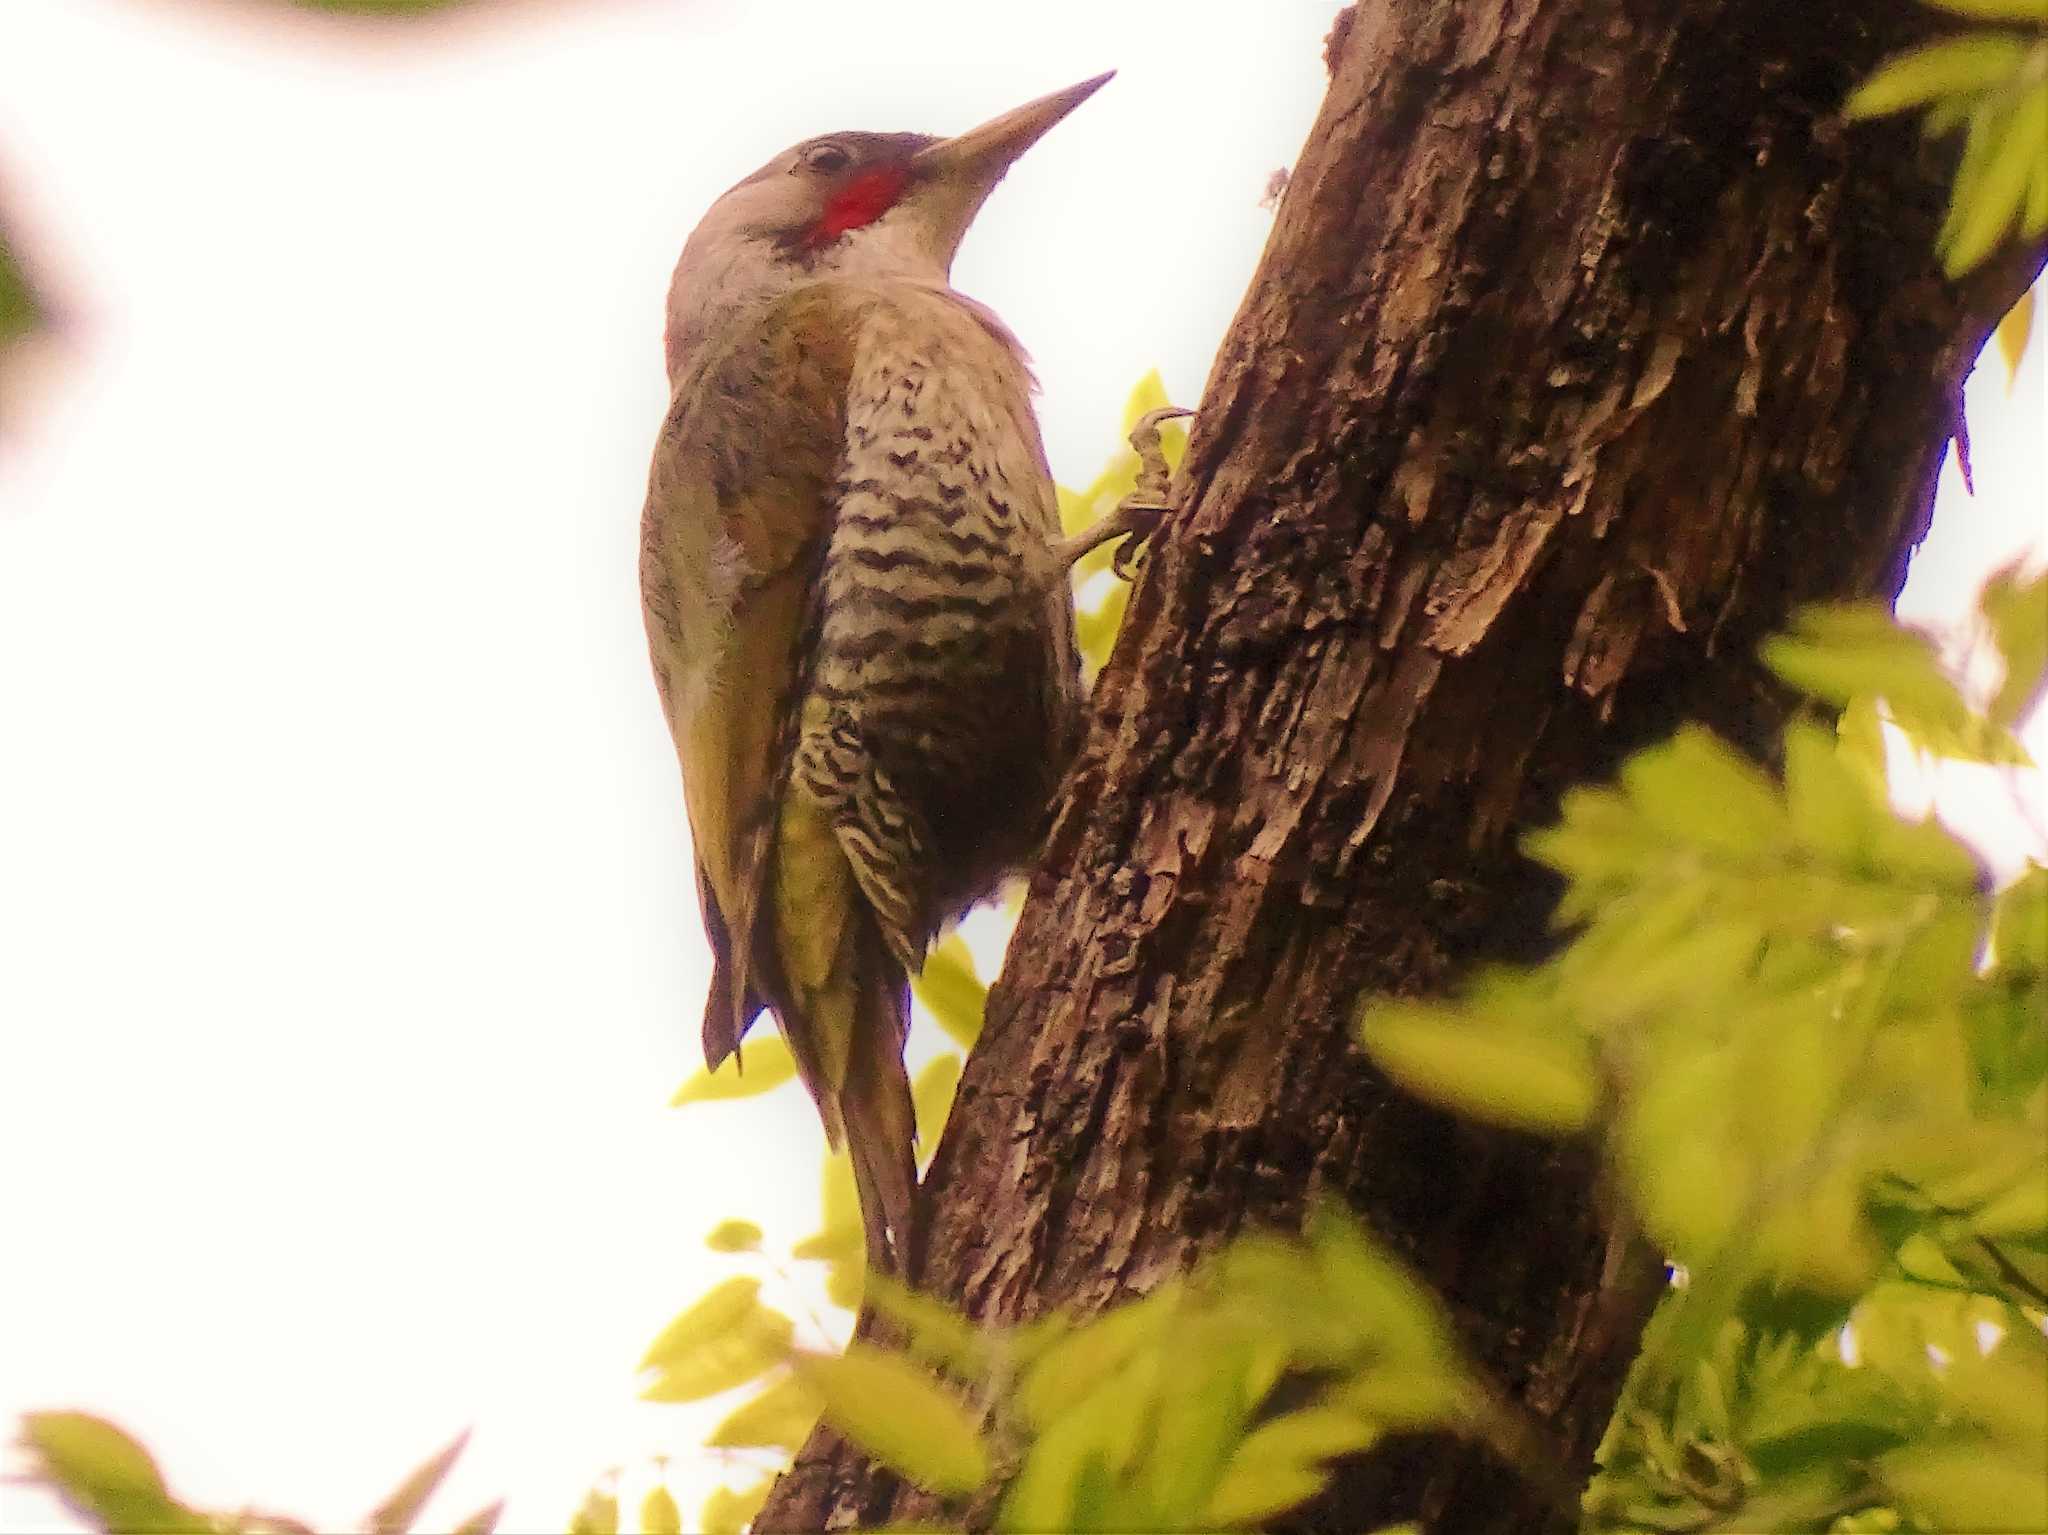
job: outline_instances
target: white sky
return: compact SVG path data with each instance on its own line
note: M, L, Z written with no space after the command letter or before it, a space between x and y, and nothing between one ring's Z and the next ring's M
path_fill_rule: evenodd
M1094 477L1129 386L1152 365L1191 404L1266 237L1259 197L1313 118L1330 3L749 4L618 0L405 30L293 24L199 0L7 0L0 7L0 173L74 320L9 412L0 466L0 1155L6 1179L0 1418L38 1404L104 1411L141 1434L191 1500L279 1508L346 1528L413 1463L470 1422L479 1434L432 1516L443 1523L509 1493L508 1530L554 1527L605 1466L689 1447L718 1412L637 1405L630 1370L655 1330L713 1276L698 1243L716 1218L745 1211L785 1241L812 1227L818 1133L799 1091L732 1108L667 1112L666 1095L694 1065L703 974L677 774L646 669L633 566L646 456L661 409L660 300L681 237L719 190L794 139L841 126L950 132L1111 65L1120 77L1026 157L982 215L955 278L1010 320L1037 357L1054 468L1070 484ZM1950 617L1995 557L2043 539L2040 347L2013 395L1993 364L1971 388L1980 498L1944 509L1910 594L1914 615ZM0 1529L63 1528L47 1501L0 1486ZM709 1472L677 1472L687 1515Z

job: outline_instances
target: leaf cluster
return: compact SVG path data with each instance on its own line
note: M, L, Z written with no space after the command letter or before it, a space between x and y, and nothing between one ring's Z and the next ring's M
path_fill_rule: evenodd
M313 1535L316 1526L291 1516L251 1509L224 1511L199 1509L173 1494L151 1454L130 1435L106 1419L72 1410L24 1414L19 1435L30 1462L29 1477L50 1487L80 1519L95 1529L127 1535L153 1532L206 1532L210 1535ZM408 1535L467 1444L466 1432L413 1470L356 1527L372 1535ZM456 1524L453 1535L492 1535L503 1507L493 1502Z
M1334 1460L1366 1450L1387 1432L1433 1427L1490 1434L1502 1416L1459 1352L1440 1304L1342 1213L1322 1209L1299 1239L1260 1234L1240 1238L1189 1275L1086 1321L1061 1312L1019 1327L980 1328L941 1301L870 1274L865 1298L901 1340L900 1348L857 1339L838 1355L797 1347L748 1281L730 1281L672 1324L648 1355L671 1379L690 1379L706 1394L731 1381L739 1338L770 1383L713 1430L711 1446L795 1449L821 1415L867 1452L957 1508L992 1511L992 1528L1013 1531L1226 1530L1251 1527L1319 1492ZM766 1496L767 1478L743 1496Z
M1919 109L1924 132L1932 138L1962 132L1965 140L1937 247L1949 276L1958 277L1979 265L2010 233L2031 241L2048 231L2048 0L1928 0L1929 5L1985 24L1888 59L1851 94L1843 108L1847 118L1864 119Z
M1983 630L2004 661L1998 686L1972 699L1949 678L1932 643L1868 604L1810 609L1763 653L1781 677L1841 712L1832 727L1807 718L1789 727L1775 778L1697 727L1631 758L1611 786L1576 789L1528 850L1567 881L1557 918L1570 937L1545 966L1487 973L1452 1002L1378 1002L1365 1009L1360 1033L1380 1067L1415 1093L1474 1117L1532 1132L1596 1136L1624 1212L1681 1272L1611 1430L1586 1511L1591 1530L1818 1529L1880 1508L1914 1528L2048 1528L2048 1035L2048 868L1992 893L1971 853L1936 822L1902 820L1886 798L1885 732L1941 755L2032 772L2015 730L2048 684L2048 580L2006 571L1985 590Z

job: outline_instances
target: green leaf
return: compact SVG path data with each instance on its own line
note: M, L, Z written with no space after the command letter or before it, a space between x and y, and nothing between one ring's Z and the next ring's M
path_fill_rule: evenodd
M907 1358L856 1341L840 1356L797 1355L794 1367L823 1398L825 1418L869 1453L932 1492L961 1495L979 1489L989 1476L989 1457L976 1418L960 1400Z
M1127 436L1143 416L1154 410L1166 408L1171 404L1160 370L1154 368L1141 377L1127 397L1123 410L1120 431Z
M1991 1353L1966 1352L1952 1361L1942 1381L1947 1401L1959 1413L1981 1427L1988 1438L2020 1456L2030 1452L2042 1456L2044 1475L2048 1475L2048 1346L2037 1332L2015 1332Z
M858 1312L864 1301L867 1270L864 1253L851 1258L841 1259L829 1264L826 1275L825 1292L830 1303L844 1310Z
M465 1430L440 1451L416 1468L366 1517L366 1526L372 1535L406 1535L428 1500L443 1481L468 1442L469 1431Z
M1995 332L1999 350L2008 370L2007 387L2010 392L2030 341L2035 308L2035 291L2030 287L2000 321ZM2048 187L2048 175L2037 174L2029 183L2030 208L2036 188ZM2030 210L2025 221L2031 226L2033 218ZM2030 236L2034 231L2030 228L2022 232Z
M1653 828L1691 845L1739 856L1771 846L1783 836L1785 817L1777 790L1759 770L1711 733L1698 725L1685 725L1668 741L1639 752L1625 761L1619 778L1637 809Z
M1050 1421L1030 1444L1018 1472L1006 1491L995 1528L1008 1531L1065 1531L1109 1527L1102 1508L1104 1482L1124 1477L1152 1416L1157 1353L1148 1351L1135 1366L1101 1382Z
M0 352L4 350L40 326L47 318L46 308L34 290L9 245L4 228L0 228Z
M1542 1134L1569 1135L1586 1128L1597 1104L1599 1089L1591 1053L1584 1041L1555 1030L1473 1020L1450 1009L1409 1002L1390 1002L1371 1007L1362 1020L1359 1037L1382 1070L1406 1088L1429 1101L1485 1122Z
M947 1053L933 1058L921 1069L912 1085L912 1096L919 1149L927 1160L935 1149L949 1113L961 1075L962 1061L958 1055Z
M713 1492L701 1507L698 1523L698 1535L739 1535L762 1508L774 1483L772 1475L740 1490L721 1488Z
M2040 976L2048 973L2048 867L2033 866L2003 892L1994 903L1991 938L1993 962L1999 974Z
M641 1392L646 1400L676 1403L699 1400L748 1382L789 1357L794 1328L789 1317L759 1304L759 1280L741 1275L723 1282L678 1316L653 1340L639 1366L641 1372L654 1371L657 1378Z
M1029 1422L1044 1431L1111 1376L1125 1367L1137 1351L1162 1335L1172 1321L1183 1296L1181 1286L1170 1281L1143 1298L1124 1303L1058 1336L1030 1362L1015 1400Z
M1130 587L1119 582L1108 590L1094 608L1080 611L1076 620L1077 645L1084 660L1091 669L1098 670L1107 662L1128 607Z
M879 1313L894 1322L904 1333L904 1348L913 1356L973 1380L985 1375L990 1365L989 1337L970 1320L936 1297L912 1289L891 1276L879 1273L868 1276L864 1299Z
M1455 1427L1471 1418L1476 1403L1470 1387L1454 1373L1433 1371L1420 1363L1404 1362L1361 1371L1335 1388L1330 1397L1341 1409L1390 1432Z
M864 1235L861 1227L840 1225L827 1230L821 1230L798 1241L791 1250L792 1256L800 1260L837 1262L861 1255L864 1250Z
M1326 1461L1366 1449L1379 1437L1378 1427L1341 1408L1315 1406L1278 1416L1259 1425L1238 1445L1204 1511L1205 1528L1247 1523L1280 1514L1320 1492L1328 1478L1321 1468Z
M1265 1336L1283 1351L1282 1362L1305 1368L1343 1367L1355 1363L1375 1333L1377 1318L1364 1312L1319 1269L1317 1259L1303 1243L1256 1230L1237 1236L1202 1272L1202 1293L1216 1305L1251 1318Z
M735 1253L760 1251L764 1234L760 1227L751 1221L734 1218L719 1223L705 1238L705 1246L714 1252Z
M619 1507L617 1497L608 1491L593 1486L586 1495L582 1503L572 1517L568 1529L568 1535L617 1535L619 1524Z
M2048 81L2042 81L2026 92L2004 121L1954 233L1943 249L1944 267L1949 276L1958 277L1975 267L2000 243L2020 215L2027 196L2029 182L2044 158L2048 158Z
M853 1311L860 1306L865 1265L865 1236L849 1156L843 1151L826 1154L821 1169L821 1230L795 1244L791 1255L799 1259L827 1262L826 1294L834 1305Z
M2048 23L2048 0L1922 0L1928 5L1972 20Z
M1198 1311L1158 1355L1152 1435L1127 1480L1156 1528L1187 1529L1198 1517L1242 1437L1253 1402L1253 1375L1261 1372L1252 1334L1242 1319L1223 1307Z
M1878 1477L1896 1501L1935 1529L1961 1531L2037 1531L2048 1529L2048 1468L2043 1465L2038 1446L2023 1456L2001 1453L1982 1440L1958 1439L1910 1446L1881 1457L1874 1466Z
M2048 689L2048 570L2027 576L2020 565L2014 563L1995 573L1986 584L1979 601L2005 665L2005 675L1989 713L1994 723L2007 727L2015 726L2033 710Z
M714 1428L704 1442L708 1448L776 1448L793 1452L800 1449L812 1433L822 1408L822 1399L802 1378L792 1373L781 1377L732 1412Z
M298 8L332 13L405 17L424 15L468 3L468 0L291 0Z
M48 1485L86 1522L111 1533L210 1530L212 1521L172 1497L153 1458L137 1441L107 1420L81 1412L53 1411L25 1413L21 1421L21 1440L30 1457L32 1478Z
M973 956L963 938L956 931L931 949L919 974L911 980L912 992L942 1030L963 1049L972 1049L982 1030L988 989L976 972Z
M821 1233L859 1232L862 1228L862 1217L850 1157L844 1149L827 1153L821 1166L820 1185Z
M1887 60L1850 95L1842 110L1852 120L1882 116L1950 97L1971 95L1996 87L2012 77L2025 64L2031 43L2022 35L1998 32L1972 32L1926 45Z
M1842 708L1868 697L1882 697L1894 722L1922 749L1957 758L2020 765L2027 760L2006 731L1992 729L1969 706L1945 670L1930 637L1897 623L1879 603L1846 603L1807 608L1796 614L1790 631L1765 642L1760 654L1769 667L1794 687Z
M1888 794L1888 755L1885 743L1883 721L1873 696L1863 695L1850 701L1843 709L1837 723L1837 747L1844 764L1861 783L1864 798L1873 802L1886 802Z
M683 1083L669 1101L672 1108L703 1102L734 1100L763 1094L791 1079L796 1073L795 1062L783 1040L769 1035L742 1045L713 1073L701 1069Z
M1332 1296L1357 1314L1360 1328L1371 1337L1375 1351L1382 1359L1411 1360L1428 1366L1432 1373L1462 1388L1463 1364L1449 1317L1434 1294L1372 1240L1363 1227L1336 1204L1324 1201L1310 1212L1305 1231L1308 1247Z
M1842 750L1839 734L1806 721L1794 721L1785 731L1785 792L1793 835L1799 844L1838 864L1861 868L1867 861L1882 824L1892 818L1888 803L1872 793L1873 786Z
M639 1514L640 1535L683 1535L680 1511L674 1496L666 1486L658 1484L647 1492L642 1501Z

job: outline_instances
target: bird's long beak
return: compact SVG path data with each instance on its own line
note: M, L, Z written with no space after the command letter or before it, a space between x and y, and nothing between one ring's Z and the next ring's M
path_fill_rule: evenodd
M926 187L919 199L930 222L929 233L943 262L950 263L951 256L987 196L1015 160L1051 128L1113 77L1113 70L1062 90L1045 95L957 136L939 141L916 153L911 163L913 173Z
M1113 77L1114 70L1036 99L957 136L930 145L916 156L915 165L936 174L992 187L1012 163L1050 129Z

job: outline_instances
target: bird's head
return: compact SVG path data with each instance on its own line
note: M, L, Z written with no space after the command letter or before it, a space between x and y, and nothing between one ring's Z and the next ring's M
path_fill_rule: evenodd
M671 381L717 317L751 298L771 295L817 274L921 276L942 281L973 218L1010 165L1048 130L1110 79L1113 71L1035 100L955 137L853 131L814 136L786 150L720 197L691 234L677 266L669 300L668 351Z

